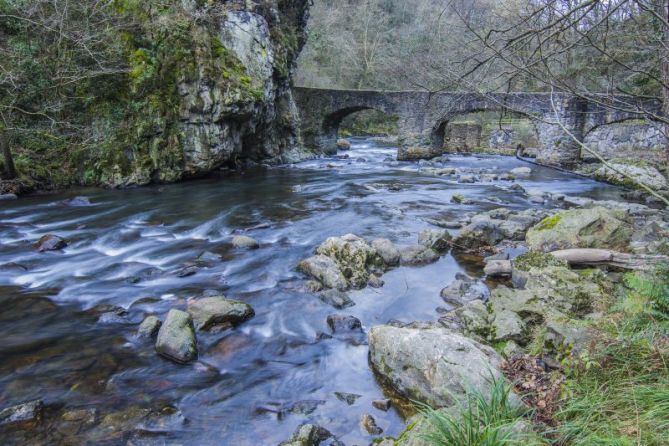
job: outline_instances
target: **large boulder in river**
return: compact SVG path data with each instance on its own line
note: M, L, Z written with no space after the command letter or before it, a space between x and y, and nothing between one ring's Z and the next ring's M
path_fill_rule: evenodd
M188 312L192 317L196 330L210 330L214 329L219 330L229 328L237 325L249 319L255 315L253 308L249 305L243 302L228 299L223 296L212 296L190 301L188 305Z
M341 150L350 150L352 146L350 142L348 140L341 138L342 139L338 139L336 143L338 149Z
M329 257L335 261L339 269L347 281L349 286L356 288L362 288L366 286L370 277L370 269L383 266L383 261L375 249L370 246L364 239L352 234L347 234L340 237L330 237L317 248L317 254Z
M625 186L637 189L641 188L639 183L642 183L657 191L662 190L666 190L669 186L666 178L654 167L640 163L634 164L619 162L609 163L611 168L604 166L595 171L595 178L611 183Z
M35 243L34 247L40 252L53 251L60 250L66 247L68 243L65 239L59 236L51 234L48 234L43 236Z
M298 270L322 283L326 287L340 290L344 290L348 289L348 283L334 259L324 255L315 255L304 260L298 264Z
M491 378L498 379L504 377L499 369L502 359L493 349L445 328L438 328L430 325L414 326L405 327L385 326L372 327L369 334L370 361L376 372L401 395L427 404L433 407L447 407L463 401L468 390L475 388L487 395Z
M629 216L621 210L599 207L584 209L574 209L560 212L541 221L527 232L526 239L528 246L533 250L548 252L564 249L577 248L596 248L620 250L626 250L633 234L633 225Z
M179 363L187 363L197 358L197 345L193 323L191 316L187 313L183 311L172 309L168 314L158 333L155 349L160 355Z

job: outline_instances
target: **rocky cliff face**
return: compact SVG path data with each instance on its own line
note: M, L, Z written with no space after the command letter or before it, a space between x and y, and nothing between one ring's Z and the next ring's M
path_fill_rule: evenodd
M131 56L131 88L128 96L137 106L132 107L122 104L124 118L120 125L110 124L109 114L99 121L104 156L89 175L102 184L121 186L173 181L202 175L225 165L235 166L248 162L286 162L301 157L298 146L297 113L291 90L291 76L296 58L304 43L309 0L224 1L182 0L180 5L145 17L147 33L134 39L134 52ZM106 136L111 129L113 135L110 140Z

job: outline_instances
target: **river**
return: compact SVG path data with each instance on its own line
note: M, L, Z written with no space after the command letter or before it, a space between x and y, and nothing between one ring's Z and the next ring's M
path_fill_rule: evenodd
M481 268L448 255L430 266L397 268L383 275L384 287L350 292L356 306L338 312L304 289L304 279L294 267L328 237L352 233L368 239L386 237L399 244L415 243L418 231L431 227L430 219L456 220L464 214L503 206L518 209L543 206L510 189L511 181L497 181L460 184L450 179L423 174L418 163L393 161L397 148L367 139L354 137L352 149L339 157L318 159L293 165L222 173L211 178L177 184L122 190L77 189L63 194L26 197L12 203L0 202L0 408L39 398L46 404L45 421L31 433L31 444L124 444L130 438L134 444L275 445L288 438L298 425L310 421L326 427L347 445L366 445L373 439L359 428L361 414L371 413L388 436L400 433L404 422L395 408L383 413L370 405L384 394L368 365L365 337L319 339L318 332L327 332L326 317L336 312L357 316L366 328L393 320L437 320L436 308L444 305L438 293L461 271L480 276ZM156 355L152 342L135 338L136 327L147 313L162 316L172 307L183 308L187 299L213 293L244 301L253 306L257 316L237 328L220 333L198 333L199 361L180 366ZM531 177L516 181L529 192L560 193L606 199L620 197L620 189L561 172L533 166ZM482 170L501 173L525 164L511 157L451 155L445 166L478 172ZM47 232L67 238L70 244L63 251L38 253L31 245ZM67 409L97 409L96 421L82 426L63 422L61 416ZM234 232L252 236L260 242L259 250L234 250L228 242ZM189 271L183 270L205 251L219 255L221 259ZM90 206L71 206L64 200L83 195L90 199ZM360 395L351 406L337 397L335 391ZM475 202L467 205L450 203L453 194L462 194ZM6 434L4 443L21 442L20 434ZM127 313L107 313L113 306L125 309ZM144 408L156 412L147 417Z

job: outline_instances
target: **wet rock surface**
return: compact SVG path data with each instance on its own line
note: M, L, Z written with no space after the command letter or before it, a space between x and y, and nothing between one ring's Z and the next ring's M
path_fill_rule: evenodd
M223 296L214 296L192 300L188 305L188 312L191 316L196 330L221 330L233 327L249 319L255 315L253 308L244 302L228 299Z
M43 236L36 242L34 246L37 251L42 252L51 251L55 251L60 250L67 247L67 241L63 238L59 236L51 234L48 234Z
M178 363L184 364L196 359L198 353L197 348L197 343L192 318L188 313L178 310L172 309L168 314L158 333L155 347L157 352L161 355Z

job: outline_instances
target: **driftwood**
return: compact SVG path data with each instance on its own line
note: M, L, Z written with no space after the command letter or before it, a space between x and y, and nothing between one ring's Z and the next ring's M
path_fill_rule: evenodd
M511 276L512 272L512 264L510 260L491 260L486 263L484 269L484 273L488 276Z
M604 265L631 270L652 270L662 264L669 264L669 256L659 255L631 254L602 249L566 249L549 253L558 258L564 260L571 265Z

